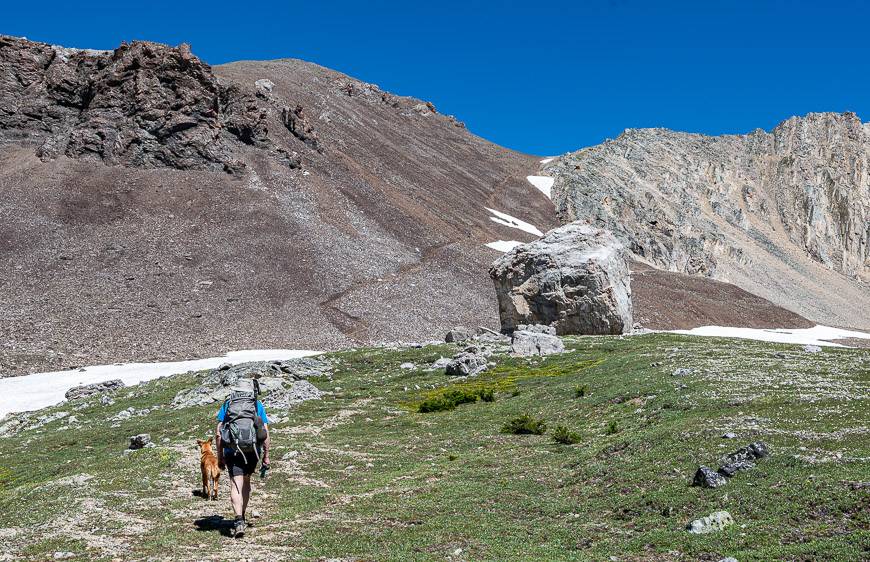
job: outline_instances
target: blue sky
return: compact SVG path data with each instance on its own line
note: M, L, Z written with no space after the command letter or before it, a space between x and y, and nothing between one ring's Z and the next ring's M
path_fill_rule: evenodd
M616 0L597 2L490 2L474 1L415 2L355 1L212 2L151 0L147 2L7 2L0 20L0 32L68 46L111 49L124 40L144 39L175 44L188 41L197 55L212 64L244 59L301 58L341 71L391 91L432 101L441 112L455 114L475 133L507 147L538 155L556 154L597 143L630 127L661 127L714 134L767 129L791 115L817 111L855 111L866 121L870 114L870 3L847 1L663 2Z

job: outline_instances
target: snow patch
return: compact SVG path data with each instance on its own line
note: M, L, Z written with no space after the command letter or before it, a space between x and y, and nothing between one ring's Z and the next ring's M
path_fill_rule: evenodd
M761 329L715 326L706 326L685 330L675 330L670 333L674 333L712 337L725 337L757 340L778 343L840 347L846 347L829 340L849 338L870 339L870 333L846 330L820 325L806 329Z
M524 243L517 241L506 241L501 240L497 241L484 244L488 247L503 253L505 253Z
M556 159L556 157L548 157L541 160L540 161L541 164L546 164Z
M544 235L539 229L532 225L507 214L490 208L485 208L491 213L496 216L491 216L490 220L499 224L524 231L539 237Z
M554 178L545 176L538 176L530 175L532 176L527 176L527 180L535 187L543 193L549 198L551 198L551 190L554 183Z
M268 349L266 350L246 350L231 352L221 357L172 362L144 363L133 363L118 365L105 365L86 367L84 371L72 370L40 373L17 377L0 378L0 417L12 412L19 412L40 409L60 403L64 400L66 391L76 386L101 382L114 379L119 379L129 386L164 376L188 372L215 368L224 363L234 364L252 361L282 360L316 355L321 352L304 350Z

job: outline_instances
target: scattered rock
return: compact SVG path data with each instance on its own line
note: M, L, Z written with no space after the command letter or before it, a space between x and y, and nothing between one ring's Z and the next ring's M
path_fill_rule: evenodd
M251 362L234 365L223 365L205 376L201 385L179 392L173 400L172 405L174 409L207 404L224 401L233 388L253 389L251 379L256 378L259 382L261 395L265 397L274 391L283 390L289 386L296 386L286 384L295 381L301 381L311 377L331 377L331 366L327 362L314 358L299 358L283 361L271 361ZM277 401L281 402L281 397L276 396Z
M475 336L475 332L472 330L458 325L446 333L445 342L450 343L456 343L468 340Z
M304 380L300 380L293 383L289 390L279 389L271 392L263 398L263 402L267 409L287 409L307 400L318 400L322 398L324 393L311 383Z
M696 472L693 481L693 486L700 486L708 488L716 488L726 484L727 480L724 476L705 466L700 466Z
M405 362L400 365L400 369L407 370L415 370L417 366L413 363L409 362Z
M440 369L444 369L450 363L451 359L445 357L441 357L432 364L430 368L434 370Z
M554 326L557 334L620 334L629 332L633 323L629 271L623 247L610 232L578 222L574 222L550 231L542 238L533 242L519 245L494 262L488 271L495 285L502 331L510 334L521 324L541 324Z
M673 371L672 376L687 376L691 374L692 370L688 368L678 368Z
M788 357L786 353L781 351L778 351L774 353L774 355L775 357L781 359L785 359Z
M521 356L541 355L540 356L562 353L565 350L564 345L560 338L555 335L555 330L552 326L534 325L518 325L516 331L514 331L511 347L512 353Z
M53 560L65 560L75 558L76 554L72 552L64 551L58 551L53 553Z
M107 381L73 387L65 393L66 400L75 400L113 392L126 386L121 379L117 379Z
M691 522L686 527L689 533L698 534L704 534L719 531L734 523L732 516L726 511L718 511L709 515Z
M732 557L727 557L722 559L718 562L738 562L738 560L736 558Z
M465 351L456 355L447 365L445 369L446 374L452 376L468 376L475 375L486 370L488 368L486 356L480 353L470 352Z
M766 444L762 442L754 442L733 452L723 458L718 472L723 475L730 478L739 471L754 468L756 460L769 456L769 450Z
M732 432L727 432L722 435L723 440L724 439L733 439L737 437L736 433Z
M151 444L151 438L150 434L144 433L130 437L130 443L128 449L135 450L143 448Z
M114 404L115 401L114 401L109 395L105 394L101 396L99 400L100 404L106 406Z
M729 478L733 477L738 471L744 470L748 470L755 467L755 463L748 460L738 460L724 464L718 469L719 474Z
M259 95L266 97L271 93L274 87L274 83L268 79L259 79L255 81L255 86Z
M805 352L810 353L818 353L822 351L822 347L815 345L805 345L803 348Z

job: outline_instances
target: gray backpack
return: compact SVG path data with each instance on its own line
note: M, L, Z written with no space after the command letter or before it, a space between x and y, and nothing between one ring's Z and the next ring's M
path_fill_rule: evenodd
M226 410L221 430L221 439L224 445L242 454L247 463L247 454L252 454L259 459L258 421L261 426L262 422L257 414L256 404L257 400L256 392L245 392L237 391L231 393L226 401Z

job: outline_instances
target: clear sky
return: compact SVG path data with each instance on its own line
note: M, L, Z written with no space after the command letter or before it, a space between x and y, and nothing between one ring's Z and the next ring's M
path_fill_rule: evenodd
M431 100L441 112L455 114L473 132L507 147L538 155L557 154L600 142L630 127L661 127L713 134L769 129L788 116L815 111L854 111L866 121L870 116L870 1L734 1L700 0L680 2L618 0L589 2L378 1L374 0L205 2L180 0L56 2L52 0L4 2L0 14L0 32L67 46L112 49L123 40L145 39L173 44L189 42L195 54L212 64L244 59L300 58L328 66L396 93Z

